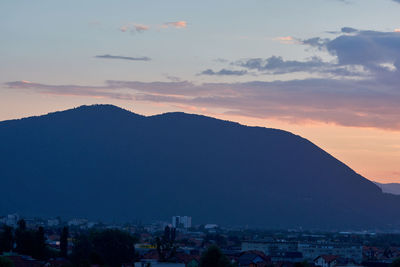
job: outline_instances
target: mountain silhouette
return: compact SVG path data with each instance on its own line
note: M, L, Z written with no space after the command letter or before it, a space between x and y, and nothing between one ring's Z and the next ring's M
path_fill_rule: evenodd
M86 217L94 220L121 221L169 219L174 215L192 215L194 224L215 223L226 225L244 225L269 228L302 227L306 229L388 229L400 226L400 196L382 193L380 188L304 138L281 130L247 126L203 116L180 113L168 113L149 117L138 115L112 105L85 106L37 117L0 122L0 180L0 214L17 212L26 216L41 216Z

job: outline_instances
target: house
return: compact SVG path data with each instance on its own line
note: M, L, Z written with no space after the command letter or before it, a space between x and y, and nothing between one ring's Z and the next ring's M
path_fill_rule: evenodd
M271 259L262 252L258 251L245 251L240 254L236 261L239 267L245 266L254 267L263 267L271 264Z
M291 251L287 251L289 252L284 252L276 253L275 255L271 256L272 261L275 262L292 262L294 263L303 261L303 256L301 252Z
M314 263L316 266L327 267L333 267L337 265L337 262L339 258L339 256L335 255L321 255L314 259Z

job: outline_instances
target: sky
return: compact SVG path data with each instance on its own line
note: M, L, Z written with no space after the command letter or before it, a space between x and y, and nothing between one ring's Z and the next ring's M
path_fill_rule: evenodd
M283 129L307 138L370 180L385 182L400 182L400 0L179 0L112 0L36 0L1 0L0 5L0 121L42 114L84 105L108 103L119 106L139 114L148 115L177 111L200 114L239 122L243 124Z

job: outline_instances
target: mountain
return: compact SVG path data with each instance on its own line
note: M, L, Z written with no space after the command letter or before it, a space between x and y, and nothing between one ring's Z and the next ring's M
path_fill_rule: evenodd
M174 215L191 215L195 224L214 223L229 225L245 225L269 228L301 227L308 229L342 229L391 228L400 226L400 196L382 193L380 188L304 138L282 130L243 126L237 123L196 115L181 113L168 113L149 117L141 116L111 105L82 106L82 107L37 117L0 122L0 180L0 214L17 212L26 216L43 216L82 217L112 221L168 219Z
M398 183L383 183L373 182L378 185L377 186L381 188L383 192L392 194L396 195L400 195L400 184Z

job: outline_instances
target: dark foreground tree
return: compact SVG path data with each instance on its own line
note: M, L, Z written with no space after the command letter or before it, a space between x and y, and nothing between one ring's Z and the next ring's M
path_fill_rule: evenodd
M13 246L13 241L14 243L13 236L13 232L11 227L4 225L2 232L0 232L0 254L2 254L4 252L9 252L12 250Z
M71 257L72 262L77 266L90 266L91 260L91 254L93 250L89 235L85 234L82 234L75 237L73 249Z
M202 255L200 261L199 267L229 267L233 266L230 262L228 258L224 255L218 247L213 245L208 248Z
M31 256L36 259L43 260L48 258L48 250L46 246L44 228L40 226L36 231L32 230L26 228L26 224L23 219L18 222L18 227L15 232L16 252L23 255L27 255Z
M161 262L167 262L173 260L176 254L177 246L173 243L175 243L176 234L176 230L177 229L166 226L164 230L164 234L161 238L159 237L156 238L156 242L158 255L160 263Z
M0 256L0 267L14 267L14 265L12 261L8 258L6 257Z
M21 219L18 223L18 227L15 232L16 250L19 254L33 256L35 253L35 234L33 231L27 230L25 220Z
M90 264L95 264L113 266L120 266L124 263L133 263L135 255L135 250L134 246L136 241L134 237L127 233L119 230L106 230L104 231L97 231L93 232L88 235L80 235L75 241L72 257L73 262L78 266L82 266Z
M46 246L44 229L43 227L39 227L34 236L35 237L34 244L34 252L32 256L37 259L42 260L44 260L46 256Z
M298 262L294 264L294 267L310 267L310 264L306 261L302 261L304 262Z
M69 231L67 226L63 227L60 239L60 256L64 258L67 258L68 254L68 243Z
M396 258L398 259L394 260L390 266L393 267L400 267L400 258Z

